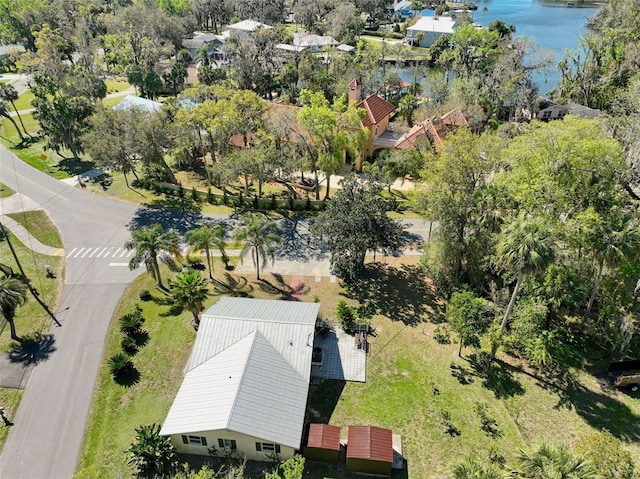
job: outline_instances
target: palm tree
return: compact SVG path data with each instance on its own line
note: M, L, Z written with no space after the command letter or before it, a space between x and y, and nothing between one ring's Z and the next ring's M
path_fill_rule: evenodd
M511 298L500 326L501 331L505 329L509 316L513 309L517 295L525 275L545 269L554 260L554 244L553 239L545 223L543 218L520 218L507 225L498 235L497 256L500 263L517 275L517 280Z
M492 463L485 463L480 461L472 456L467 456L464 460L454 465L451 470L453 479L501 479L507 476L499 467Z
M185 238L192 248L200 250L204 249L209 270L209 275L210 279L213 279L213 266L211 258L211 248L214 247L220 251L222 258L226 257L225 246L224 240L225 236L223 225L217 224L206 224L198 228L189 231L185 234Z
M177 234L172 230L165 231L159 223L152 226L144 226L140 229L131 233L131 239L125 243L125 248L129 250L135 250L135 254L131 259L129 263L129 269L134 270L144 262L148 272L151 272L155 279L159 288L166 289L163 284L158 261L170 263L173 261L171 253L176 251L177 239Z
M20 340L16 333L14 321L15 314L18 307L26 302L27 296L27 287L25 283L16 278L4 275L0 280L0 311L10 326L10 335L13 340Z
M22 143L25 139L22 132L13 118L10 112L8 107L9 103L4 99L0 98L0 116L8 119L12 123L18 134L20 140Z
M204 308L204 304L210 294L206 279L201 277L200 273L196 271L189 271L178 275L171 283L170 288L171 296L175 304L192 313L194 320L194 326L197 330L200 320L200 314Z
M413 127L413 114L417 107L418 106L416 97L410 93L406 93L400 100L398 107L398 112L403 118L407 123L409 127Z
M129 459L128 463L134 467L136 476L143 478L171 477L178 467L178 459L169 437L159 436L160 426L154 423L150 425L140 427L136 429L136 441L132 443L128 451L129 455Z
M265 267L269 257L274 262L274 244L282 244L282 239L277 233L278 229L277 225L274 221L256 214L250 213L241 217L244 225L234 233L233 238L238 243L244 242L241 252L241 262L248 253L251 253L252 261L256 268L256 275L258 280L260 280L260 269Z
M5 83L0 85L0 99L10 103L17 115L24 131L27 135L31 136L27 130L25 126L22 118L14 103L19 97L19 96L15 88L11 84Z
M515 477L519 478L534 479L588 479L595 478L596 475L588 463L583 460L572 455L566 446L553 447L543 444L534 451L528 452L521 450L517 455L516 460L518 468L514 472Z

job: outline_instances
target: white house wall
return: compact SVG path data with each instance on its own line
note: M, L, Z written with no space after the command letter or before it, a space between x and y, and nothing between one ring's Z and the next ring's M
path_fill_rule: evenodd
M219 450L218 439L235 440L237 449L233 452L249 460L262 461L269 461L268 453L256 451L256 442L265 443L271 443L271 441L241 434L227 430L220 430L218 431L208 431L188 434L194 436L206 437L207 446L197 445L185 445L182 439L182 435L171 435L171 441L176 450L180 453L185 454L191 454L209 456L208 448L213 447L218 451L220 455L224 455L224 452ZM295 453L295 449L281 445L278 457L284 460L291 458Z

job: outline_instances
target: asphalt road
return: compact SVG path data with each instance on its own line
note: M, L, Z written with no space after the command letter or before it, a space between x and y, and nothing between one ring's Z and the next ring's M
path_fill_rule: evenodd
M60 326L53 324L50 331L53 337L49 358L32 370L10 433L0 458L0 479L64 479L73 477L87 420L107 329L114 310L122 294L130 282L138 273L129 271L127 267L112 266L94 254L93 258L68 258L62 299L57 314ZM47 212L60 231L67 251L83 247L121 247L129 237L127 226L138 206L101 198L53 179L18 160L0 145L0 181L29 197Z
M66 275L62 299L56 314L60 325L52 324L50 332L53 338L50 355L32 371L7 441L0 457L0 479L64 479L73 478L85 429L108 326L121 295L139 272L132 272L126 267L129 257L122 248L132 229L155 223L174 228L182 234L203 218L197 214L155 210L97 196L54 179L28 166L0 145L0 181L33 200L39 209L44 209L61 232L66 256ZM321 247L307 242L309 224L304 220L290 219L281 222L285 244L278 255L278 260L289 267L301 269L300 263L321 262L327 267L327 254ZM408 242L415 244L427 237L430 226L420 219L405 222ZM227 222L230 230L235 221L217 215L216 220Z

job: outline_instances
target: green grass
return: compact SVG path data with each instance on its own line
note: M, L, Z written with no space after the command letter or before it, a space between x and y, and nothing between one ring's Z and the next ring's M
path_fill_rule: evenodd
M368 307L379 312L371 319L377 333L371 337L366 383L327 382L310 388L307 418L342 426L344 436L348 425L365 424L390 428L402 437L405 456L408 462L408 475L394 473L394 477L437 478L446 473L450 464L468 453L484 455L492 444L509 461L519 448L527 448L542 440L572 443L579 436L605 427L625 441L634 457L640 457L640 406L637 399L602 387L596 378L576 371L570 388L563 382L547 383L548 379L512 360L495 363L495 373L488 381L477 372L469 360L472 350L463 350L464 359L457 357L457 343L442 346L433 340L435 322L442 320L443 308L426 278L410 264L402 264L400 259L388 259L387 266L378 266L370 279L360 286L375 293L350 292L324 278L319 284L308 277L309 293L300 299L307 302L319 297L322 317L335 318L336 301L343 299L357 306L356 296ZM165 317L168 307L138 300L139 290L147 289L160 296L148 274L135 280L125 295L114 318L129 310L137 303L143 307L151 340L133 360L141 374L141 381L128 389L115 385L106 367L102 367L80 460L79 477L90 477L97 470L103 478L123 477L130 473L123 454L133 440L135 427L153 422L162 423L179 386L194 336L187 315ZM490 438L481 430L475 403L486 403L488 413L497 423L499 437ZM326 465L308 464L308 477L313 479L357 477ZM120 335L113 320L102 362L119 350ZM456 438L446 434L441 419L445 410L460 433ZM269 297L257 288L252 292L255 297ZM414 262L415 258L404 258L405 263Z
M118 103L123 100L124 96L116 96L118 97L104 98L102 101L103 106L106 108L110 108L117 104Z
M16 192L6 185L2 183L0 183L0 198L5 198L10 196L14 194Z
M43 244L53 247L62 248L63 244L59 234L56 228L51 222L45 212L41 210L37 210L18 213L12 213L8 215L27 229L31 235Z
M0 403L5 409L5 415L10 421L14 418L23 395L23 391L16 389L0 388ZM5 424L0 424L0 451L1 451L11 428L3 425Z
M106 87L108 93L120 92L130 88L131 85L125 81L110 78L105 80Z
M31 141L23 145L19 145L19 137L11 123L6 119L0 122L0 142L12 150L13 153L23 161L35 168L57 179L62 179L71 177L92 169L94 164L90 161L82 160L75 160L70 158L71 154L63 149L61 152L65 157L65 159L46 147L44 141L36 138L39 127L37 120L33 118L32 114L21 115L28 132L34 137ZM46 161L43 161L41 157L42 154L46 155Z
M32 285L39 291L40 298L54 311L61 293L64 279L64 257L42 255L26 248L15 236L10 233L10 239L24 270ZM51 320L47 314L35 300L29 295L25 304L18 309L15 321L18 336L29 335L35 333L40 333L48 330ZM9 249L6 241L1 241L0 246L0 263L9 265L16 272L20 272ZM5 327L0 333L0 353L10 351L13 342L9 335L9 328ZM50 265L56 276L55 280L46 277L45 265Z
M33 93L28 89L26 92L19 96L19 98L14 102L15 108L19 111L33 108L31 101L35 98Z

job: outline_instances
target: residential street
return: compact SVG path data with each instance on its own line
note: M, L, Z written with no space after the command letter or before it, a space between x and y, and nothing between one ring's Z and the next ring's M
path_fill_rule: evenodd
M61 326L52 325L50 332L53 336L55 349L48 358L32 370L22 401L0 459L0 477L14 479L62 479L73 478L102 353L105 335L114 310L122 294L131 280L138 274L125 267L112 266L96 257L86 258L67 258L65 287L57 315ZM129 236L126 225L138 206L101 198L51 178L20 161L0 145L0 181L28 197L47 212L60 231L67 251L82 247L121 247Z
M32 370L9 436L0 459L0 477L14 479L64 479L73 477L87 420L107 329L115 307L129 283L141 271L131 272L127 266L131 253L122 248L129 235L129 229L158 222L184 233L202 218L196 214L155 210L97 196L50 177L28 166L0 145L0 180L28 199L28 209L44 209L61 232L66 258L66 276L62 299L56 315L61 326L53 324L50 331L54 341L49 357ZM323 276L329 274L327 253L317 245L307 243L308 221L293 219L281 221L284 243L274 265L265 270L294 275L303 269L308 275ZM406 233L410 243L417 244L428 235L428 224L420 220L403 221L412 225ZM253 272L250 260L240 267L239 271ZM419 250L410 250L404 254L418 254ZM226 217L216 217L220 220L233 222Z

